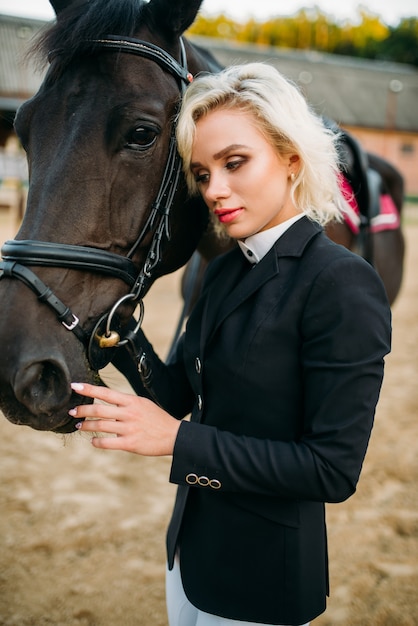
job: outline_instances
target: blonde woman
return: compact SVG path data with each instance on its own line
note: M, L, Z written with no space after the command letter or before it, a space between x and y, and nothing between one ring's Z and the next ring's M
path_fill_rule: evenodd
M294 85L269 65L250 64L230 68L219 74L198 77L186 92L178 120L177 137L190 192L201 194L220 230L237 241L236 248L209 264L201 297L192 313L173 360L164 365L143 335L143 348L152 376L153 399L135 396L76 382L72 388L82 395L107 402L76 407L70 413L79 420L79 430L118 435L91 439L94 447L125 450L143 455L169 455L173 458L169 480L179 486L168 534L167 602L170 626L202 626L254 624L305 625L325 610L328 582L325 502L342 502L354 493L369 440L383 376L384 358L390 349L390 310L382 284L372 266L326 237L322 226L340 217L344 201L339 192L335 135L326 130Z

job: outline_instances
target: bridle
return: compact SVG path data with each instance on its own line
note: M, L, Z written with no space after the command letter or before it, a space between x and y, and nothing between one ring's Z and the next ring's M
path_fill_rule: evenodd
M58 319L68 331L73 332L86 347L90 364L96 370L101 369L112 360L115 349L133 341L141 328L144 314L143 298L152 280L152 273L162 258L163 239L170 240L170 214L181 173L181 160L177 150L175 135L175 123L173 123L167 160L159 190L150 210L149 215L137 239L126 256L116 254L91 247L27 240L13 240L5 242L1 250L0 277L14 278L21 281L35 293L40 301L48 305L55 313ZM96 272L121 279L130 287L130 292L121 297L99 320L90 335L81 327L79 319L29 267L31 265L46 267L57 267ZM102 39L90 41L95 47L133 54L152 60L178 79L181 95L193 78L187 69L186 55L182 39L180 39L181 58L179 63L167 52L155 45L138 39L109 35ZM128 302L139 307L139 318L134 328L124 338L120 338L120 323L117 311L121 305ZM139 272L132 260L133 255L148 233L152 233L152 239L143 266ZM49 60L60 55L60 50L50 51Z

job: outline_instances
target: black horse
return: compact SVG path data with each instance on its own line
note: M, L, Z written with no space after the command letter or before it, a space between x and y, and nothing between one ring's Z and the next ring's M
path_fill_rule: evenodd
M203 0L51 0L58 19L41 35L36 52L51 64L39 92L19 109L14 125L28 156L30 181L27 209L15 241L6 242L2 250L0 338L2 357L0 364L0 406L10 422L62 433L73 432L75 422L67 413L76 400L69 387L73 379L100 383L99 370L112 360L119 361L141 325L143 312L142 299L157 278L184 266L198 245L206 258L220 251L207 230L208 214L200 199L188 199L174 140L174 123L178 102L193 73L220 70L212 56L181 37L193 22ZM132 324L132 312L138 308L140 317Z

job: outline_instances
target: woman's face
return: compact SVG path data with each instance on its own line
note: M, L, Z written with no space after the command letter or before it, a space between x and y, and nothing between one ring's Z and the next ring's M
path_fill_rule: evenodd
M251 235L271 228L300 213L293 203L290 196L291 181L290 176L292 172L297 173L299 165L297 155L280 156L258 129L251 114L235 109L216 109L200 119L196 124L196 134L192 149L191 169L203 198L210 210L214 213L229 235L236 239L244 239Z

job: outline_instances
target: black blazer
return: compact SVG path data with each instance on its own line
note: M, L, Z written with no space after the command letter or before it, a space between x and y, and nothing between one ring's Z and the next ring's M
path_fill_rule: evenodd
M341 502L354 493L367 447L383 377L384 357L390 350L391 316L384 288L374 269L358 256L331 242L320 227L304 217L290 227L263 259L252 269L238 248L215 260L209 267L203 293L190 318L172 363L163 365L144 338L145 347L152 364L154 389L162 406L179 418L191 412L191 421L183 420L175 445L170 480L180 486L167 536L169 568L179 547L183 586L189 599L198 609L233 619L278 624L302 624L324 612L328 590L328 570L324 502Z

